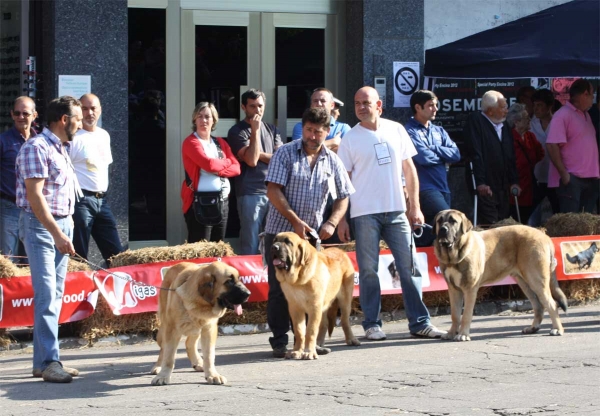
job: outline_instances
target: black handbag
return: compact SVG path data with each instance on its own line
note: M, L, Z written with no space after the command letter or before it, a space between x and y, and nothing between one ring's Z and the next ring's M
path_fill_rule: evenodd
M194 193L193 205L192 206L195 218L201 224L205 226L215 226L221 224L224 220L222 215L223 211L223 204L225 203L225 199L223 196L222 190L216 191L199 192L194 190L192 186L192 181L186 170L186 184ZM219 159L223 159L224 157L222 150L216 138L211 136L212 139L217 148ZM225 179L221 177L222 187Z

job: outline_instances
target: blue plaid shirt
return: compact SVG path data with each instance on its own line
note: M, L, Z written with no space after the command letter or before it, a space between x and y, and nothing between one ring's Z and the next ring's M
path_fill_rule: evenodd
M31 206L27 198L25 179L36 178L44 178L43 193L52 216L62 216L73 215L75 199L75 176L72 164L66 150L58 137L45 127L43 132L25 142L17 157L17 177L16 204L28 212L32 212Z
M272 182L283 186L282 191L290 206L297 216L315 230L319 229L324 220L323 216L329 193L335 199L343 199L355 192L344 166L338 156L323 145L312 172L305 152L302 146L302 140L297 140L289 143L279 148L272 157L265 182ZM265 229L266 233L273 234L288 231L294 231L292 226L286 218L270 203Z

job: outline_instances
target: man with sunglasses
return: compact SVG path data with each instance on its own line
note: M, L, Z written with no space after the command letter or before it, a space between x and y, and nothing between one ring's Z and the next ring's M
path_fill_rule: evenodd
M20 209L16 204L16 177L15 164L18 153L24 143L31 137L35 136L36 133L32 127L32 123L37 117L35 102L30 97L22 96L15 100L11 111L14 127L0 135L0 251L2 255L6 256L16 264L20 263L19 257L24 255L24 249L20 249L18 227Z
M27 141L20 150L16 162L17 174L16 203L21 209L19 224L19 235L24 244L30 265L33 290L34 316L33 377L42 377L45 382L68 383L80 372L71 368L63 367L59 356L58 327L67 270L68 256L76 253L71 240L73 232L73 215L76 196L81 194L67 149L81 125L83 119L80 101L70 96L64 96L53 100L46 107L47 126L41 133Z

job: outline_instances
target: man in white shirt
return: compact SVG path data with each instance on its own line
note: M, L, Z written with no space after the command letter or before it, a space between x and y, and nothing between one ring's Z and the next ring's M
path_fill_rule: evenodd
M99 99L95 94L85 94L81 98L83 117L83 129L78 131L71 145L70 155L78 181L84 195L76 204L73 216L74 226L73 243L76 253L87 259L89 247L89 238L93 237L105 261L109 264L110 257L120 253L123 249L117 230L116 222L106 199L109 182L109 166L113 161L110 146L110 136L105 130L97 126L102 111Z
M399 273L406 313L409 323L409 330L412 335L432 338L441 337L444 333L431 324L428 310L422 301L421 278L412 276L411 224L421 224L425 221L419 205L419 181L412 159L417 151L403 126L393 121L381 118L382 102L373 87L363 87L355 93L354 102L356 115L360 122L345 135L338 149L338 154L350 176L356 192L350 196L350 216L356 242L356 257L359 269L360 304L364 314L363 326L366 338L372 340L382 340L386 338L380 317L381 301L381 292L378 274L379 256L379 242L382 238L391 250ZM343 219L338 225L338 235L344 243L350 240L349 224ZM403 174L411 206L407 209L403 188Z

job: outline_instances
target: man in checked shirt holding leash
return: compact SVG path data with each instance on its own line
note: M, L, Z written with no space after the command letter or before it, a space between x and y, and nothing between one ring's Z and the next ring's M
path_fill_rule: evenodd
M64 367L60 361L58 338L58 321L61 309L69 254L76 254L71 240L73 231L73 216L75 200L79 188L67 149L83 120L80 101L70 96L64 96L50 101L46 110L48 125L40 134L28 140L21 148L16 160L17 176L16 203L22 209L19 222L19 235L24 244L29 260L34 297L34 320L33 377L42 377L44 381L56 383L68 383L80 373L75 369Z
M331 237L338 223L345 214L348 206L348 198L354 191L345 168L336 154L323 145L330 128L330 116L324 108L310 108L305 111L302 118L302 140L297 140L280 147L272 157L266 179L267 187L267 194L270 204L265 230L264 244L266 253L270 253L275 235L281 232L293 231L301 237L306 239L310 232L317 231L321 240ZM287 333L290 328L290 320L287 302L275 275L275 269L272 262L268 262L268 274L269 288L267 312L268 323L273 335L269 340L275 358L284 358L287 350L288 337ZM331 192L334 200L331 216L327 219L323 218L328 196Z

